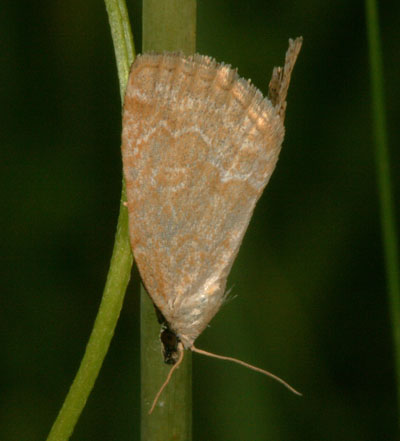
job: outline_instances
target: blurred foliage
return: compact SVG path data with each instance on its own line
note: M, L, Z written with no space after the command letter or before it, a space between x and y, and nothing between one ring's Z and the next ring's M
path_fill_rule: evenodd
M285 141L278 167L258 206L229 280L233 299L225 305L196 343L202 348L240 358L277 373L305 394L300 399L262 376L220 361L194 356L194 440L395 440L396 418L393 359L381 245L371 123L368 59L363 2L344 2L233 0L218 1L202 0L198 7L198 51L238 67L240 75L251 79L265 93L273 66L282 65L288 38L303 35L304 43L289 91ZM81 359L100 300L113 243L119 203L121 179L120 139L121 115L116 69L104 3L91 0L84 2L8 2L3 5L0 22L2 149L2 292L0 298L1 348L0 440L44 440L61 405ZM139 370L138 277L135 272L110 351L72 439L138 440L139 408ZM399 52L400 3L382 2L380 12L389 134L396 201L399 193ZM140 1L128 2L137 47L141 47Z

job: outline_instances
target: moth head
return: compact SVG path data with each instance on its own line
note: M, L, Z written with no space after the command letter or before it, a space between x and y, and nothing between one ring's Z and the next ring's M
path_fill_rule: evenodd
M160 336L160 341L161 339L163 357L166 364L174 365L178 361L180 353L179 345L180 341L179 337L167 326L169 325L163 325Z

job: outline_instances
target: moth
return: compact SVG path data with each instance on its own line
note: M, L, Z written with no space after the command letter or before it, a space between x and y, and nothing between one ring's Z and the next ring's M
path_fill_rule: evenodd
M226 282L256 204L268 182L277 162L284 136L284 123L287 93L293 68L302 44L302 37L290 41L283 68L274 68L267 99L248 81L241 78L230 66L203 55L186 56L180 53L146 54L138 56L132 66L124 100L122 142L123 171L126 184L131 247L145 288L157 309L162 326L161 338L165 362L177 366L182 358L184 349L206 353L193 345L195 341L217 312L226 298Z

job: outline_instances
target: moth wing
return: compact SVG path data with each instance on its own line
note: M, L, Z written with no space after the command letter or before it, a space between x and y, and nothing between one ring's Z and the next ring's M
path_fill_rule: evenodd
M284 135L283 118L270 102L250 83L240 78L230 67L203 56L185 57L180 54L144 55L137 58L131 70L124 106L122 144L123 163L127 192L131 245L145 287L152 299L186 347L190 346L216 313L224 299L226 280L241 243L255 206L274 169Z

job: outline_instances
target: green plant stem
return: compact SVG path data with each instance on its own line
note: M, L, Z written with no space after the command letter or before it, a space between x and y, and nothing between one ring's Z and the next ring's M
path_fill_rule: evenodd
M396 370L398 409L398 419L400 425L400 288L398 242L395 214L391 184L390 162L388 148L384 99L383 72L381 54L378 12L375 0L366 0L366 13L369 48L369 54L371 70L371 82L375 141L376 147L376 161L377 175L380 198L380 209L384 251L390 310L392 325Z
M143 0L143 52L148 52L181 51L187 54L191 54L195 52L196 48L196 0Z
M123 102L126 87L131 66L135 56L135 51L128 13L126 6L125 0L105 0L105 3L108 15L110 28L111 32L116 60L119 82L120 86L121 102Z
M142 287L141 295L141 441L191 441L192 416L191 403L192 394L191 383L191 351L185 351L183 363L174 374L169 384L160 398L159 404L155 409L152 415L148 415L151 404L158 390L164 382L171 367L164 364L161 353L161 348L159 339L160 327L157 321L153 305ZM143 0L143 52L182 51L187 54L195 53L196 17L196 0Z
M124 183L122 189L119 215L113 251L103 295L94 326L78 371L65 400L46 441L61 441L68 440L72 433L95 382L110 344L119 316L122 307L124 296L130 277L131 269L133 260L129 241L128 226L128 213L123 201L126 201L125 188ZM128 78L129 68L134 57L134 47L124 0L105 0L107 8L117 62L121 94L123 96Z
M160 339L160 326L157 321L153 304L148 297L147 293L142 288L141 293L141 437L142 441L148 440L161 441L191 441L192 405L191 358L191 351L185 351L184 361L174 373L169 384L160 397L158 405L150 416L148 413L151 405L159 389L166 378L171 366L164 363L161 352Z

